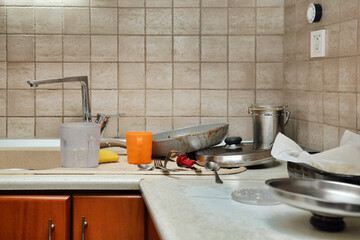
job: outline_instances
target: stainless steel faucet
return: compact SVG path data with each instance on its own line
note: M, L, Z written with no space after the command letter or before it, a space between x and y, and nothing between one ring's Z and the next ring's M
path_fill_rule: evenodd
M83 121L86 122L92 122L91 115L91 111L89 94L88 83L88 77L86 76L76 76L74 77L68 77L51 79L33 80L27 81L28 84L32 87L37 87L38 85L45 84L59 83L72 82L80 82L81 86L82 98L82 109ZM117 117L126 116L123 113L111 115L107 115L99 113L98 112L95 122L101 124L101 133L104 130L110 117Z

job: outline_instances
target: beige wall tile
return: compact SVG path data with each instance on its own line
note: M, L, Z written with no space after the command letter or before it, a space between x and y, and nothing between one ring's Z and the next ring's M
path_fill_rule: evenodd
M227 22L228 17L228 13L227 9L215 8L208 8L210 9L203 8L201 11L201 33L204 34L227 34L228 26Z
M7 32L10 33L33 33L34 31L34 12L33 8L15 7L9 7L8 6L7 11L5 16L7 17L6 22L2 22L7 24Z
M90 6L95 7L117 7L118 1L119 0L90 0Z
M6 61L6 60L10 61L9 55L7 59L7 41L6 36L5 34L1 34L0 37L0 61Z
M229 7L255 7L256 5L256 0L228 0Z
M43 62L45 63L36 63L36 66L35 79L45 79L58 78L62 77L62 63L47 63ZM36 88L41 89L62 89L62 84L60 83L54 83L52 84L48 84L40 85ZM31 80L29 77L27 80Z
M144 51L145 45L145 40L143 36L119 36L118 38L119 44L118 48L119 54L119 61L129 61L133 62L138 61L144 61L145 57L144 55L145 49Z
M336 127L328 125L323 125L323 150L328 150L339 146L340 139L339 136L339 129Z
M316 61L311 61L309 65L309 79L310 89L312 90L316 90L321 91L323 88L323 78L324 64L322 60L314 60Z
M229 0L202 0L201 3L202 7L227 7L228 1Z
M255 64L253 63L229 63L229 89L255 89Z
M357 129L359 129L360 127L360 94L357 94Z
M304 91L298 91L296 97L297 95L296 105L297 109L296 110L296 116L298 120L302 120L307 121L309 118L309 93Z
M288 105L288 111L290 111L291 115L290 117L294 119L298 118L297 117L297 92L292 90L287 91L286 89L284 92L284 105Z
M227 64L223 63L202 63L201 66L201 88L204 89L227 89Z
M172 64L170 63L148 63L146 66L146 88L149 89L171 89L172 87Z
M285 135L291 139L295 141L296 141L296 120L290 119L286 126L285 127L284 132L285 130Z
M281 63L257 63L256 68L256 88L259 89L282 89L283 85L283 64Z
M212 117L222 116L226 116L227 114L227 91L225 90L202 90L201 93L201 116Z
M257 0L257 6L260 7L258 6L265 7L273 7L277 6L281 7L284 6L284 1L289 1L287 0Z
M7 38L7 60L10 61L33 61L34 59L34 36L32 35L8 35Z
M35 137L38 138L60 138L60 126L62 122L62 118L60 117L38 117L40 118L36 118L36 132Z
M35 55L36 61L62 61L63 55L62 56L63 51L62 40L62 36L60 35L36 35L36 45L35 49L36 49Z
M202 36L201 39L201 61L218 62L226 62L227 60L227 38L224 36Z
M255 34L256 22L255 16L256 16L255 12L255 8L230 8L229 11L229 34Z
M335 126L339 124L338 120L339 116L339 97L338 93L324 93L323 97L324 97L323 109L324 113L324 123L326 124Z
M184 61L199 61L200 59L199 41L199 37L197 36L175 36L174 39L174 61L180 62Z
M253 138L253 126L251 117L229 117L229 129L228 136L239 136L244 140L252 140Z
M257 14L256 12L257 20L257 25L256 29L258 34L283 34L284 32L284 9L282 8L257 8Z
M64 6L88 6L90 5L89 0L74 0L68 1L69 0L65 1L64 2ZM43 1L49 2L46 0L40 0ZM39 0L34 0L37 1Z
M118 113L118 91L116 90L92 90L90 94L91 95L92 113L95 117L97 113L110 114L114 114Z
M2 138L6 138L6 124L7 126L6 118L4 117L0 117L0 137Z
M339 29L340 27L340 45L339 50L340 56L351 56L356 54L357 50L357 44L358 46L357 39L357 19L352 19L354 20L349 20L344 22L340 22Z
M312 148L316 149L321 151L323 148L323 129L321 124L317 123L310 122L309 125L309 133L308 137L309 141L309 146L312 146Z
M189 127L200 125L200 117L174 117L173 119L174 129L179 129Z
M169 36L172 32L172 10L170 9L146 9L146 33L149 34L169 34Z
M331 41L327 41L326 52L326 56L329 57L338 57L339 55L339 43L340 39L339 30L339 23L334 23L336 24L333 24L325 26L326 33L326 37L327 39L331 39Z
M172 108L173 104L172 97L172 91L170 90L147 90L146 93L146 116L172 116Z
M356 92L357 80L357 57L352 57L348 58L340 58L339 61L339 91L348 92Z
M324 90L327 91L338 91L339 87L339 59L325 59L324 62Z
M290 62L296 59L296 32L290 32L285 35L284 36L284 62Z
M296 77L297 73L296 68L296 62L291 62L287 63L284 63L284 82L283 82L285 90L286 89L293 89L293 90L297 88L296 81Z
M200 90L174 90L174 116L200 116Z
M33 5L33 0L6 0L6 5L9 6L29 6Z
M281 62L283 59L283 37L280 35L273 35L271 36L257 36L257 52L256 50L257 61L262 61L267 62L272 61L277 62Z
M117 40L117 36L98 35L100 36L91 36L91 60L94 61L102 61L100 62L109 61L117 61L118 54L117 53L117 49L118 45Z
M200 79L199 81L200 75L200 67L199 63L174 63L174 88L177 89L198 89L200 86Z
M6 12L6 8L4 7L0 7L0 33L6 33L7 24L6 23L7 19Z
M229 93L229 116L248 116L248 107L254 104L255 102L255 91L253 90L230 90Z
M341 3L339 5L339 13L340 21L354 18L358 16L359 7L358 4L358 0L348 0L346 1L341 1Z
M171 7L172 5L172 0L148 0L144 1L146 2L146 7Z
M64 1L66 2L68 1L62 0L55 1L39 0L33 0L33 5L37 7L39 6L43 7L44 6L64 6ZM73 1L76 2L76 1L77 0Z
M127 117L128 116L145 116L145 90L119 90L119 102L118 100L119 106L119 112L125 113Z
M173 1L174 7L200 7L200 0L175 0Z
M224 123L228 121L227 118L228 117L201 117L200 119L201 125L210 124L222 122L224 122Z
M6 91L4 90L0 90L0 116L6 116Z
M34 131L35 133L34 127L35 123L34 122L34 118L8 118L8 123L7 130L8 134L7 137L10 138L16 138L14 139L21 138L34 138Z
M91 81L91 85L92 89L117 89L118 83L118 67L117 63L92 63L91 66L91 74L92 78Z
M175 8L174 11L174 34L199 34L200 30L200 12L199 8Z
M34 79L35 75L34 76L35 67L33 63L19 63L15 62L13 63L8 63L8 67L7 65L8 71L8 88L11 89L23 89L30 90L28 85L26 81Z
M322 7L324 12L327 12L322 17L323 24L325 25L337 22L339 22L339 0L323 0L322 3Z
M36 90L36 107L35 111L37 116L62 116L62 111L63 107L62 100L63 99L62 90Z
M296 71L297 85L297 89L300 90L310 90L309 71L309 62L305 61L303 62L297 62Z
M91 85L90 66L90 64L88 63L65 63L63 64L64 72L64 77L77 76L88 76L88 80L90 87ZM80 89L80 85L78 82L70 83L65 83L64 85L64 89Z
M265 104L270 105L268 104L278 105L282 105L283 103L283 92L280 90L256 90L256 103L259 104Z
M310 40L309 33L307 28L302 28L301 30L297 31L296 32L296 60L299 61L308 61L308 60L310 56Z
M117 21L118 17L116 8L91 8L91 33L94 34L117 34Z
M145 13L144 9L140 8L119 8L118 11L118 30L119 34L144 34L145 32ZM101 28L101 25L98 26Z
M34 116L34 90L8 90L8 96L7 94L8 101L7 105L8 113L7 111L8 116Z
M145 89L145 64L143 63L119 63L119 71L118 69L119 77L118 75L119 83L119 89Z
M81 90L64 90L64 116L82 116L82 99ZM92 114L97 114L94 112L92 112Z
M172 118L168 117L146 117L146 131L149 131L154 133L154 134L168 131L172 129Z
M230 36L229 39L229 61L236 62L254 62L255 60L255 36Z
M63 40L64 48L63 52L64 56L64 61L77 61L82 62L91 60L90 59L90 36L88 35L64 35Z
M118 119L119 125L119 137L121 138L125 138L126 136L126 132L137 131L145 131L145 117L122 117Z
M5 89L7 85L7 66L6 62L0 62L0 89Z
M296 137L296 142L301 145L309 147L309 122L302 121L298 121L296 127L297 136Z
M145 0L118 0L118 6L121 7L142 7L146 6L144 5Z
M306 10L309 4L307 0L298 0L300 1L295 1L296 3L296 15L294 16L296 19L296 25L297 29L299 29L304 28L308 26L308 22L306 20Z
M88 8L65 8L64 11L64 33L67 34L88 34L90 33L89 10Z
M150 36L146 37L146 60L149 61L171 61L172 59L172 38L169 36Z
M340 93L339 96L339 124L340 126L345 128L356 129L356 102L356 94L346 93Z
M35 8L35 29L36 33L41 34L61 34L63 31L63 17L64 13L62 8Z
M323 123L323 96L322 92L309 92L309 118L308 116L309 121L317 123Z

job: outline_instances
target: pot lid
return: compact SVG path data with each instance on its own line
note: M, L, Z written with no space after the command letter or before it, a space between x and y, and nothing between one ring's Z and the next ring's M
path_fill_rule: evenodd
M241 137L230 137L225 139L226 146L220 146L207 149L196 152L195 155L198 165L204 166L206 162L211 161L216 162L221 167L229 167L252 166L259 165L274 161L274 159L271 155L271 150L258 150L254 149L252 144L244 144Z

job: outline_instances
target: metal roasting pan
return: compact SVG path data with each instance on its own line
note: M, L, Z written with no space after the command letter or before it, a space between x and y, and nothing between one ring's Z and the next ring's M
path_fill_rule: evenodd
M154 134L153 136L152 157L163 157L167 155L169 151L174 150L184 153L188 153L197 151L203 149L205 149L218 144L223 141L228 131L229 123L217 123L213 124L201 125L190 127ZM111 147L121 147L126 148L126 142L112 139L113 140L102 140L100 144L100 148Z

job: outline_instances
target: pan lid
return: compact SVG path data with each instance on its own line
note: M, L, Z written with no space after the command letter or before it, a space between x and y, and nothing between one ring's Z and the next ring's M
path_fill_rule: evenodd
M274 161L274 159L271 155L271 150L258 150L254 149L252 144L242 143L242 137L230 137L225 139L226 146L220 146L207 149L199 151L194 154L198 164L203 166L206 162L211 161L216 162L221 167L229 167L252 166L259 165Z

